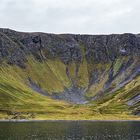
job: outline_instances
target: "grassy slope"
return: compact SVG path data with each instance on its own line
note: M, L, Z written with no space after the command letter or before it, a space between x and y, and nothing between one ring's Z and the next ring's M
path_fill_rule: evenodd
M136 113L139 110L140 102L139 102L132 107L127 106L127 101L134 96L139 94L140 86L140 76L128 84L125 88L121 89L113 94L108 95L97 101L84 105L74 105L66 103L67 102L57 101L41 95L32 90L28 85L28 79L29 77L45 91L51 94L53 92L59 92L63 91L65 87L69 87L72 83L70 77L71 79L76 79L78 85L83 87L87 87L92 71L96 70L96 69L100 72L105 69L107 72L110 66L101 64L93 64L93 62L87 64L85 56L80 66L77 80L76 76L76 64L73 62L68 65L70 78L66 77L67 76L65 71L66 67L59 59L47 60L46 62L40 63L33 58L29 57L26 69L21 69L16 66L10 66L4 63L0 67L0 117L1 119L14 116L13 113L20 112L22 117L29 117L28 113L34 113L36 119L140 119L130 115L133 109ZM101 90L107 78L107 73L100 75L102 80L95 86L91 86L88 96L92 96L96 93ZM126 58L120 58L115 62L114 69L114 75L117 73L123 62ZM20 47L20 43L16 42L15 43L8 37L3 34L2 35L6 41L11 42L9 50L12 51L11 46ZM84 57L85 52L83 44L80 48ZM121 75L117 80L124 78ZM49 57L48 54L44 55Z
M63 90L64 86L69 86L70 82L64 73L65 66L61 65L61 61L56 61L52 62L50 61L43 63L36 62L31 58L29 58L28 64L27 68L23 70L16 66L10 66L4 63L0 68L0 119L7 118L7 113L9 118L13 116L12 114L16 112L21 112L20 116L31 119L27 113L35 113L35 119L66 119L70 120L81 119L139 119L136 117L127 115L131 112L126 104L126 100L128 99L128 93L132 91L126 86L124 90L126 92L117 91L119 92L106 97L99 101L84 105L74 105L61 101L54 100L47 97L41 95L32 90L28 85L27 79L29 76L45 90L50 91L56 90L59 91ZM137 81L136 88L139 87L140 81L138 78ZM129 85L131 88L133 82ZM55 68L58 64L57 71ZM49 81L50 85L47 84ZM51 77L53 79L51 82ZM52 64L55 63L55 65Z

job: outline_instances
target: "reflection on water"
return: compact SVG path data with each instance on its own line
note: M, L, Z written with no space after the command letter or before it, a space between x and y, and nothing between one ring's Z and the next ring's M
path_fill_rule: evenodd
M0 125L0 140L140 140L140 122L80 122L76 121L78 122L1 122Z

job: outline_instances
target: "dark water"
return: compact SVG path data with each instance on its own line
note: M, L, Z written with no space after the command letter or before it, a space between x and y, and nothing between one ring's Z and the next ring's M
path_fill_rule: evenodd
M1 122L0 125L0 140L140 140L140 122Z

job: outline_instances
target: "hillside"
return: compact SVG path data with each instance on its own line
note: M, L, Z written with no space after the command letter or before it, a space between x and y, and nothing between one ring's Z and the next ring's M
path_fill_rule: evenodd
M101 35L84 35L62 34L31 33L17 32L9 29L0 29L0 119L8 119L23 118L32 119L133 119L139 119L140 111L140 34L123 34Z

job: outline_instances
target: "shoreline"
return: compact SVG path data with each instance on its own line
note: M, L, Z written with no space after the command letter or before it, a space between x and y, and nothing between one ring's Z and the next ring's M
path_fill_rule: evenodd
M0 122L140 122L140 118L139 120L134 120L136 119L132 120L126 120L128 119L124 120L26 120L22 119L24 120L0 120Z

